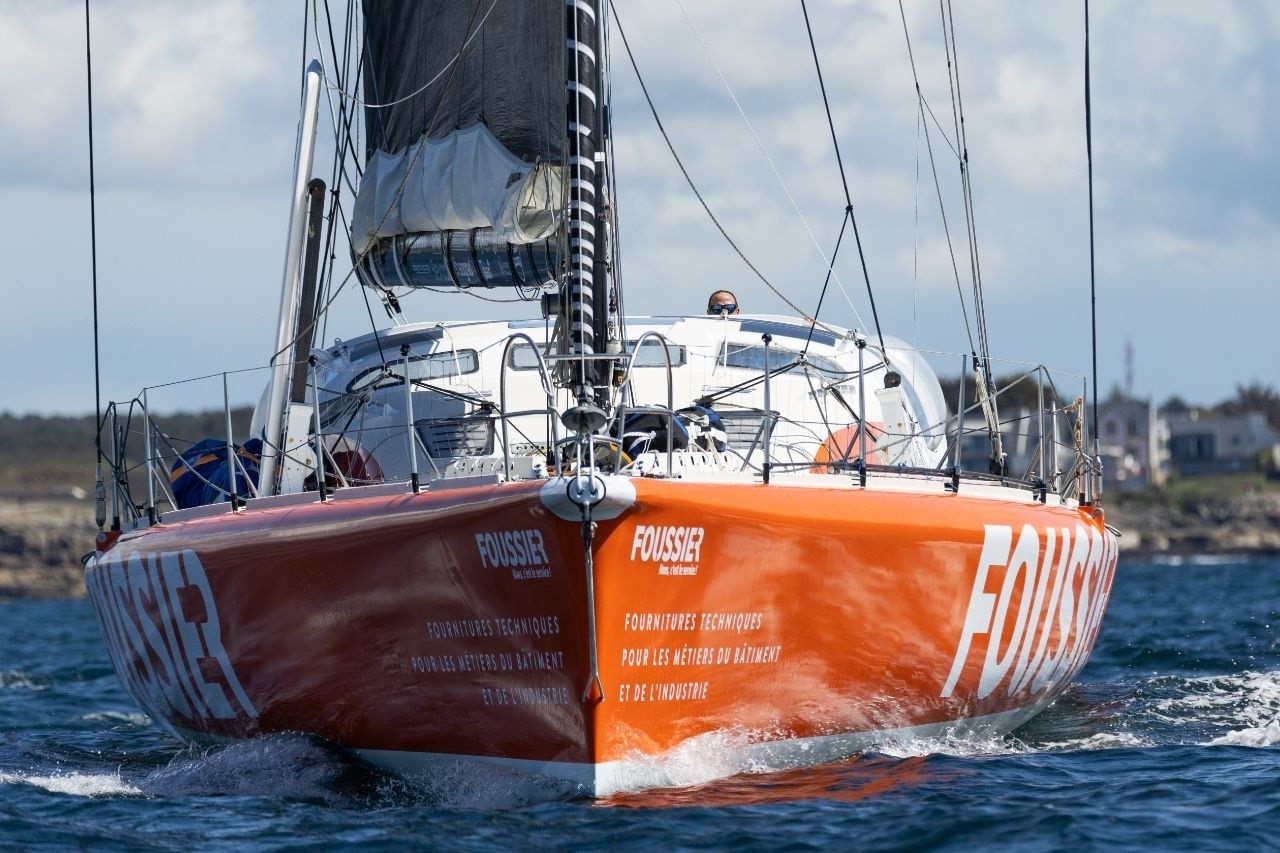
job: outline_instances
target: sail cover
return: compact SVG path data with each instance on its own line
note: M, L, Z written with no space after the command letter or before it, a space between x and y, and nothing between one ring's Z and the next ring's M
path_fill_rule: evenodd
M562 169L566 114L563 0L364 0L366 166L353 211L352 243L358 257L400 235L487 229L483 241L530 244L555 233L563 200Z

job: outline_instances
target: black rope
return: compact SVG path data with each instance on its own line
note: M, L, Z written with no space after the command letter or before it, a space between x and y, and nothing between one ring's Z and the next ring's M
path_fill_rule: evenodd
M1088 0L1084 1L1085 47L1084 74L1087 163L1089 204L1089 241L1091 320L1092 333L1093 411L1092 425L1094 440L1098 440L1098 352L1097 341L1094 212L1093 174L1091 116L1089 29Z
M609 7L629 60L658 129L684 178L712 223L733 250L757 278L786 305L799 316L804 316L803 310L792 301L757 268L733 239L712 211L708 203L702 195L675 149L674 145L662 122L639 69L619 18L613 0L609 0ZM828 327L821 326L829 331Z
M964 327L971 351L977 351L958 270L958 264L946 212L937 165L937 159L934 153L928 122L922 119L925 139L944 234L953 271ZM911 41L902 0L898 1L907 49L918 103L918 109L923 117L926 110L937 126L942 137L959 160L960 154L947 137L932 110L925 101L921 89Z
M319 327L316 338L323 343L327 326L327 314L322 314L321 306L326 304L333 287L334 268L336 261L337 229L341 214L341 195L344 182L354 198L356 186L347 170L348 159L356 163L355 170L359 178L358 158L351 156L356 146L352 131L359 109L348 106L348 99L340 96L334 133L337 152L331 174L331 201L324 245L327 249L316 297L314 316ZM355 6L348 2L345 22L347 37L343 41L344 51L339 61L329 0L325 0L324 5L332 62L329 66L333 68L339 90L345 92L350 79L352 46L356 40L350 36L354 26ZM358 76L362 67L363 54L359 55L354 73Z
M947 0L946 13L947 18L946 27L950 33L950 53L954 61L954 84L959 133L957 142L962 152L962 182L966 221L971 249L971 261L976 303L975 313L979 328L979 341L990 380L990 351L988 325L985 310L985 293L981 267L972 190L971 170L968 154L957 48L955 42L955 32L951 0Z
M90 19L89 0L85 0L86 70L87 95L91 236L91 265L94 361L95 417L100 425L95 434L95 448L99 465L103 457L101 437L102 411L100 397L100 361L98 291L96 255L96 205L94 159L92 79L90 42Z
M861 242L846 175L843 164L828 98L805 1L801 0L801 5L828 122L842 183L846 203L845 214L852 226L877 335L882 350L886 349L867 268L865 255ZM835 259L833 252L832 265ZM844 229L842 224L841 235ZM826 287L824 283L824 295Z
M946 57L951 94L956 142L960 152L960 162L962 197L965 213L967 238L969 242L971 274L974 292L975 321L977 326L979 351L988 374L988 383L990 387L990 350L983 289L978 255L976 225L972 198L971 179L959 76L958 59L950 0L939 0L939 8L943 30L943 43Z
M852 217L852 208L848 207L842 219L841 226L829 264L814 316L820 316L821 309L833 274L834 267L846 228ZM810 323L807 336L801 354L806 354L811 343L816 327L816 323Z

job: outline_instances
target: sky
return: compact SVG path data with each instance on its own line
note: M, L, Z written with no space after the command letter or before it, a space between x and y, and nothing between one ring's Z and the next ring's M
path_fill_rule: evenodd
M158 408L199 409L221 405L225 370L232 403L257 400L273 346L285 250L302 71L316 41L304 28L304 2L91 0L99 374L102 404L148 392ZM1098 386L1129 388L1135 395L1210 405L1231 396L1237 383L1280 384L1280 4L1253 0L1094 0L1090 7ZM1077 386L1092 373L1083 4L969 0L954 4L956 52L991 350L998 376L1041 362ZM671 141L710 207L755 266L807 314L815 310L846 203L799 1L618 0L620 21ZM0 412L84 415L96 409L84 3L68 0L0 0ZM902 19L896 0L808 0L807 5L878 317L885 331L934 353L939 372L954 374L969 344L919 115ZM630 313L701 313L711 290L732 288L747 312L789 313L722 239L689 189L648 112L615 26L612 84L623 282ZM958 266L969 268L938 3L903 0L921 90L936 120L929 133ZM820 318L868 330L873 319L856 247L846 238ZM537 307L416 293L403 304L411 320L532 317ZM366 305L354 285L338 301L326 335L352 338L370 329Z

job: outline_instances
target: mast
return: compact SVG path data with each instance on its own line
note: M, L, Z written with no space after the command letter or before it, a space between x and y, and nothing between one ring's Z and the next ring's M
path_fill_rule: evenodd
M266 496L275 494L275 479L278 457L282 444L284 413L292 370L293 342L298 330L297 322L302 274L302 259L307 223L306 212L317 131L319 95L323 72L319 62L313 59L305 71L303 107L299 124L295 160L295 178L275 349L271 361L272 371L268 395L267 422L264 438L259 479L259 494Z
M566 43L567 155L569 195L566 228L568 265L562 300L567 321L565 353L580 356L572 375L575 395L580 404L594 399L603 406L608 400L607 377L609 373L604 364L590 359L596 354L620 350L613 331L610 264L608 260L607 137L607 118L603 80L603 27L599 0L565 0Z

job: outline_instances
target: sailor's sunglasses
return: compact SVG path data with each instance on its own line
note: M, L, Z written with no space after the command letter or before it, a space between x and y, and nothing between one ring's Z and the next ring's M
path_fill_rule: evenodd
M708 306L708 313L713 314L727 313L731 314L736 311L738 307L736 303L726 303Z

